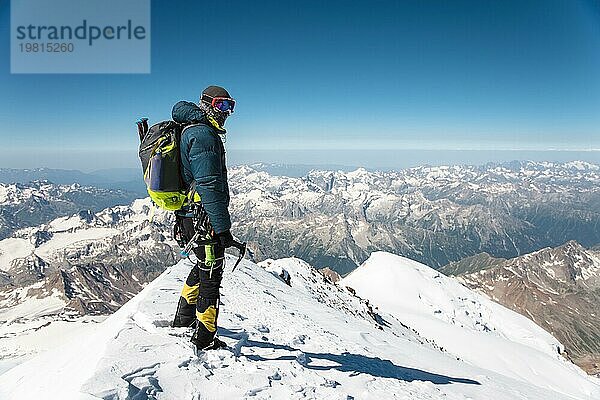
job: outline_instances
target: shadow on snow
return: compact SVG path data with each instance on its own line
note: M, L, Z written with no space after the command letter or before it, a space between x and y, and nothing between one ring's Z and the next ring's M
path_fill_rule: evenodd
M478 381L465 378L457 378L433 373L413 368L398 366L388 360L356 354L346 353L340 354L305 352L287 345L283 345L244 339L238 333L219 327L219 335L233 339L242 340L244 347L254 347L293 352L298 354L281 356L274 358L267 358L257 355L244 355L249 359L255 361L296 360L306 368L316 370L329 370L333 369L343 372L350 372L352 377L361 373L376 377L397 379L409 382L416 381L428 381L438 385L442 384L459 383L465 384L480 385ZM312 360L322 360L336 365L311 365Z

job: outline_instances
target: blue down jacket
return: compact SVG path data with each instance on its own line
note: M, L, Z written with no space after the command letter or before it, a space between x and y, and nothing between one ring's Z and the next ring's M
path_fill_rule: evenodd
M188 125L183 131L180 144L182 167L182 174L186 185L190 186L194 180L196 184L196 190L201 197L202 203L209 217L214 230L217 234L230 230L231 222L228 207L230 200L224 146L216 130L206 119L204 114L196 104L184 101L180 101L173 106L172 117L174 121Z

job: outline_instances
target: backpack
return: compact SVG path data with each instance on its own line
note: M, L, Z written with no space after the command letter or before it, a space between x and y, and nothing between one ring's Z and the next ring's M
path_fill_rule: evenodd
M144 118L137 122L138 132L140 140L139 155L142 166L143 175L149 196L156 205L167 210L179 210L183 205L186 199L187 190L181 174L180 151L180 138L184 126L173 121L163 121L148 127L147 119Z

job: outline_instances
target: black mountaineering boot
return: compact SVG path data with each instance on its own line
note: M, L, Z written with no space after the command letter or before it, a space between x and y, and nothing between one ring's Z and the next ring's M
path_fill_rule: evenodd
M198 321L196 327L192 336L191 341L197 349L202 350L209 348L213 343L216 336L216 332L210 332L205 326L202 322Z
M211 343L210 344L203 348L199 348L198 346L194 346L196 355L199 356L202 352L210 350L226 349L228 347L226 343L218 338L216 335L215 337Z
M229 346L217 336L215 336L215 338L213 341L213 349L226 348Z

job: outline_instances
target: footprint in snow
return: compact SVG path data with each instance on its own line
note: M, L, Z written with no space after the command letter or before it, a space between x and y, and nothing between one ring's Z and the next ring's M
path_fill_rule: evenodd
M329 380L331 379L324 378L324 384L323 382L320 386L326 387L335 388L340 385L340 383L334 380Z
M263 325L259 325L261 326L256 327L257 330L262 333L269 333L270 331L270 330L267 326Z
M156 376L157 367L161 364L157 363L149 366L140 368L133 371L122 376L122 379L128 382L128 394L127 398L132 399L144 399L153 400L157 398L157 395L163 391Z
M301 345L305 344L305 341L307 337L306 335L296 335L292 340L292 344L297 345Z
M232 350L228 349L218 349L201 353L198 357L198 362L205 368L210 371L211 370L222 368L226 368L234 362L234 358L235 356Z
M157 327L169 327L170 329L172 321L167 320L155 320L154 322L153 320L153 325Z
M269 376L268 377L269 381L277 381L283 379L277 370L275 373Z
M253 389L248 390L245 395L247 397L253 397L257 395L258 393L267 389L269 389L270 386L264 386Z
M300 353L296 358L296 360L299 364L303 366L307 366L311 361L311 359L304 353Z

